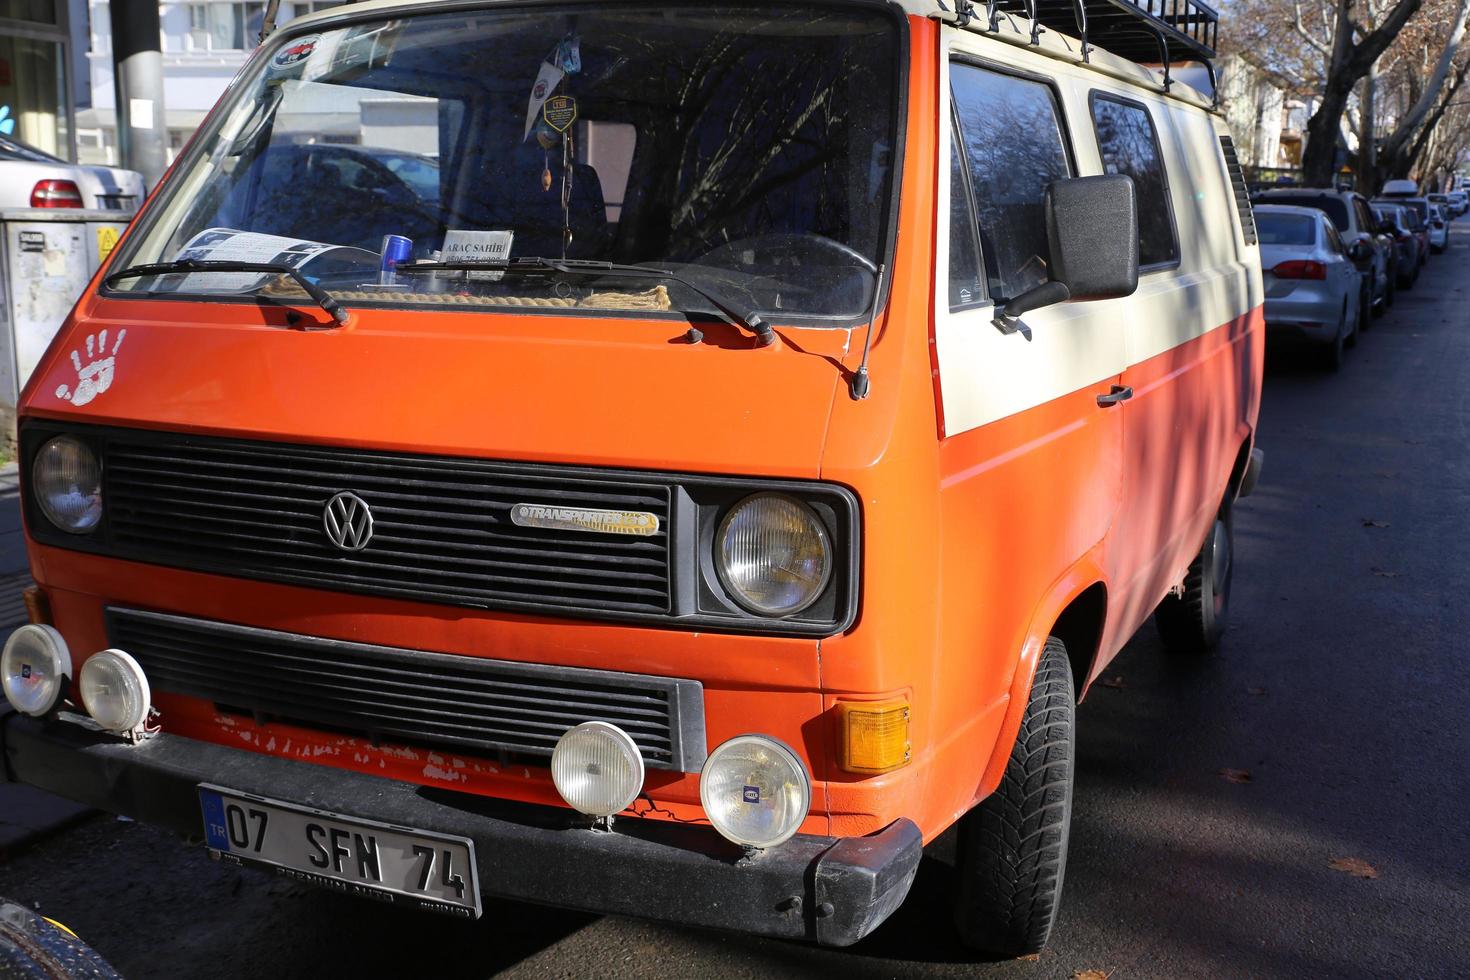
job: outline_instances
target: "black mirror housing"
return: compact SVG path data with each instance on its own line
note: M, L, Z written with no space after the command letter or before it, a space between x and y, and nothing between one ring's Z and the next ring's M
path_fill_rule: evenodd
M1031 332L1018 320L1024 313L1070 300L1096 300L1129 296L1137 290L1139 242L1136 196L1132 178L1122 175L1098 175L1052 181L1045 193L1044 208L1049 250L1048 280L1017 295L996 316L993 323L1003 334L1022 333L1029 341Z
M1046 193L1045 210L1050 256L1050 278L1064 284L1073 300L1095 300L1128 296L1136 291L1138 280L1139 233L1136 195L1132 179L1124 175L1098 175L1059 180L1050 184Z

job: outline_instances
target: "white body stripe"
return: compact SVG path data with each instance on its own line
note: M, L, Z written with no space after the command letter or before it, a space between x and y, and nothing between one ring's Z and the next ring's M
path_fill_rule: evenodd
M935 292L935 343L946 435L952 435L1004 418L1122 374L1127 368L1194 339L1250 311L1262 302L1257 248L1246 247L1237 230L1236 206L1217 137L1226 130L1211 114L1182 101L995 38L944 27L944 43L951 57L969 57L1052 81L1060 98L1061 122L1070 139L1078 176L1103 173L1089 102L1092 91L1121 96L1146 105L1155 124L1166 169L1180 250L1178 267L1142 274L1136 294L1116 300L1065 303L1025 315L1034 339L1002 334L992 326L993 308L988 305L951 314L948 301L950 122L949 57L941 59L941 89Z

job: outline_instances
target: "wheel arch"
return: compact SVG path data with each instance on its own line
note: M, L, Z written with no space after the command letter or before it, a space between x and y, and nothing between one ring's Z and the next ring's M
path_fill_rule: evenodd
M1020 727L1037 667L1048 636L1057 635L1067 647L1074 684L1074 696L1080 700L1080 691L1098 656L1106 622L1108 592L1105 577L1094 551L1059 579L1042 602L1038 604L1026 632L1008 693L1008 702L1002 723L975 798L976 803L987 796L999 785Z

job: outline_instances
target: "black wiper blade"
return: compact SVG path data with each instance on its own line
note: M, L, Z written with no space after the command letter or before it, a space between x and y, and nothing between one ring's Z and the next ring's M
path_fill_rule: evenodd
M206 272L250 272L273 273L290 277L340 326L347 322L348 314L338 301L294 267L277 263L259 263L229 260L180 259L172 262L135 265L108 275L103 284L111 288L124 279L172 274Z
M773 328L756 313L737 310L714 293L671 270L645 265L616 263L598 260L549 258L545 257L518 257L505 261L483 260L420 261L397 266L397 272L440 271L482 271L521 272L552 271L573 274L601 274L640 278L659 278L679 283L707 300L719 314L734 325L754 333L762 346L770 345L775 339Z

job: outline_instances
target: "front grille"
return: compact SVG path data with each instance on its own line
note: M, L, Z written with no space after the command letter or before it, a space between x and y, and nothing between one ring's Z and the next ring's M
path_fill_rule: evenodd
M667 485L610 479L567 468L538 467L439 457L404 456L327 447L306 447L142 433L109 437L104 448L104 496L112 545L118 556L192 569L341 590L485 608L558 609L663 616L670 611L669 515L671 491ZM518 526L511 519L511 507L521 503L651 513L659 520L657 534L640 536ZM353 493L370 507L374 526L367 546L353 552L332 545L323 527L327 502L343 491Z
M695 681L605 671L524 664L339 641L131 609L113 608L106 611L110 643L137 658L155 690L206 699L221 707L278 720L425 747L548 757L561 734L582 721L601 720L617 725L634 738L649 768L697 772L706 757L701 684Z

